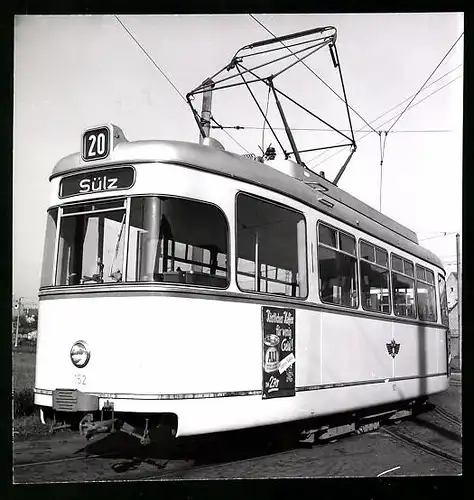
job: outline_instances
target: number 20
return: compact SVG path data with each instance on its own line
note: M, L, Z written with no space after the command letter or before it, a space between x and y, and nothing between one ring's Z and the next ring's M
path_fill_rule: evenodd
M88 139L90 142L88 153L88 157L93 157L97 155L103 155L105 152L105 134L100 132L97 136L93 135L89 136Z

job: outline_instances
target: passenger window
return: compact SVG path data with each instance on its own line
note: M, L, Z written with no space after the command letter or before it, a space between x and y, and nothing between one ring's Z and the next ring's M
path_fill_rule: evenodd
M356 254L356 248L355 239L351 236L349 236L344 233L339 233L340 239L340 249L343 251L355 256Z
M388 256L387 251L377 248L372 245L361 241L360 246L361 250L360 257L361 300L363 309L383 313L390 314L390 296L389 283ZM368 258L363 256L373 257L375 254L377 262L385 263L385 265L376 264ZM372 250L368 251L369 247Z
M414 268L413 263L404 259L403 261L404 263L404 272L406 275L414 277Z
M416 286L417 290L417 302L418 316L420 320L437 322L436 296L434 283L433 284L429 283L430 279L434 282L434 276L433 272L421 266L417 265L416 267L417 273L417 282Z
M373 246L364 242L360 242L360 258L362 258L370 262L375 262L375 255L374 250L375 250Z
M177 283L225 288L228 284L229 277L227 240L228 234L227 222L222 212L215 206L198 201L168 197L148 196L149 197L132 198L131 203L128 245L128 260L127 281Z
M392 255L392 270L395 271L403 273L404 271L403 265L403 261L401 258L394 255Z
M426 278L427 282L434 285L435 283L434 279L434 275L433 271L427 269L425 270Z
M329 227L322 225L320 225L319 236L319 240L320 242L333 248L337 248L336 237L336 231L333 229Z
M240 289L296 297L307 297L306 253L306 228L304 216L300 213L246 194L238 194L237 199L237 283Z
M438 274L438 281L439 293L441 309L441 321L444 326L449 326L448 307L447 302L446 283L444 277Z
M357 285L356 272L355 239L353 236L320 223L318 229L318 236L319 240L318 251L319 277L319 291L322 302L331 304L335 304L354 308L358 307ZM327 245L325 236L329 233L336 235L338 232L341 238L334 238L333 243L339 241L344 243L340 247Z
M404 273L404 271L413 272L413 264L406 260L392 254L392 270L391 274L392 280L392 292L394 312L396 316L416 318L415 299L415 280L410 276Z
M376 263L387 268L388 268L388 254L386 250L384 250L376 248L375 251L376 259Z
M53 268L54 264L54 253L56 237L58 210L56 207L48 211L43 256L41 277L40 286L50 286L54 284Z

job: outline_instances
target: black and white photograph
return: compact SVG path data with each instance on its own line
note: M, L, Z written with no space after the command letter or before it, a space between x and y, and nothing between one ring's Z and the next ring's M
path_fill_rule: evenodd
M12 273L12 475L14 484L260 479L437 477L462 475L462 217L464 14L460 12L266 14L23 14L14 16L13 64Z

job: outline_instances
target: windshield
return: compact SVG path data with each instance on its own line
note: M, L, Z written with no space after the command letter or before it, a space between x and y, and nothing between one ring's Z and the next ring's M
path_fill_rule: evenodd
M150 196L130 199L130 209L128 222L125 200L103 202L65 207L61 214L56 277L56 285L76 285L100 283L137 282L159 282L182 283L220 287L226 287L228 283L227 256L227 246L228 228L226 219L220 210L210 204L176 198Z
M56 285L74 285L90 283L122 282L125 216L126 214L124 201L100 203L65 208L61 218Z

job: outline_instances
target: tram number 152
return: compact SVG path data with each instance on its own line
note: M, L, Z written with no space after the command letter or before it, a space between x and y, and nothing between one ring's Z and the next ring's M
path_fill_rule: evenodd
M102 127L95 129L86 131L83 136L82 147L82 157L84 161L89 161L102 159L108 156L110 148L110 132L108 127Z
M86 375L82 374L74 374L73 379L74 384L79 385L86 385Z

